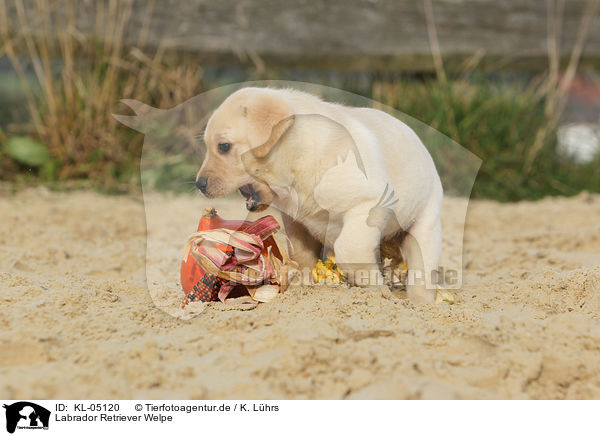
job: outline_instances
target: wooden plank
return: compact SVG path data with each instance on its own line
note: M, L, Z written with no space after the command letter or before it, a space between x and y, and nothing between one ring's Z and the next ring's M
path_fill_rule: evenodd
M250 64L257 57L272 67L381 71L426 71L432 68L423 2L416 0L355 0L339 1L317 0L186 0L157 0L154 4L148 32L148 46L153 47L163 46L174 52L193 53L220 65ZM542 0L433 0L434 13L442 54L451 67L476 53L485 53L487 65L504 61L506 67L541 69L547 66L547 2ZM566 0L563 21L561 54L564 58L570 54L587 0ZM126 34L126 43L134 46L147 18L150 1L134 0L133 10ZM584 52L584 64L597 65L600 58L600 18L596 15ZM77 11L78 27L85 33L92 32L97 0L79 2ZM65 0L52 2L58 9ZM32 5L35 0L24 0Z

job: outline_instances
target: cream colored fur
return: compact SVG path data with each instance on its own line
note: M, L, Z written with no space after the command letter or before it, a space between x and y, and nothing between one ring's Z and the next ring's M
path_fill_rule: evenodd
M210 118L204 135L208 154L197 176L207 178L206 196L212 197L226 194L251 183L260 198L260 211L270 203L283 212L285 229L294 246L294 257L302 267L313 268L323 244L332 248L342 269L356 285L382 284L379 250L381 243L401 244L399 248L409 267L408 295L414 302L434 302L436 285L431 281L432 271L437 270L441 251L441 229L440 218L443 193L441 183L431 156L415 133L406 124L377 109L349 107L326 102L312 95L291 89L244 88L229 96ZM218 143L231 143L231 151L219 153Z

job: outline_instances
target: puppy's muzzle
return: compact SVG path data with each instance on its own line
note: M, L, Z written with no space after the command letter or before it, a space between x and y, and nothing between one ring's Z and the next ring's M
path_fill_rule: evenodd
M260 196L258 192L257 193L252 184L248 184L239 188L240 193L246 198L246 206L247 210L251 211L255 211L259 209L260 205Z

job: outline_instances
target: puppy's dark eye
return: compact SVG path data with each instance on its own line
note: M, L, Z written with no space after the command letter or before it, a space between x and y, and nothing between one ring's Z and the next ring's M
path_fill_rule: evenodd
M218 149L221 154L224 154L230 151L231 147L231 144L229 143L219 143L218 145Z

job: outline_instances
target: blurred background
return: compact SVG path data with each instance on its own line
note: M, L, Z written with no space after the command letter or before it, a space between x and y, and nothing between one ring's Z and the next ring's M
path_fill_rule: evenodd
M57 189L83 187L109 192L137 192L140 188L139 162L144 136L118 123L111 115L132 113L120 100L136 99L158 108L168 109L207 90L223 85L250 80L278 79L310 82L340 88L381 102L434 127L484 160L472 192L475 197L506 201L540 198L549 195L572 195L584 190L600 193L600 27L599 0L349 0L345 1L173 0L0 0L0 179L10 181L12 186L44 183ZM166 174L185 170L186 158L173 156L165 167Z

